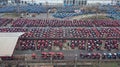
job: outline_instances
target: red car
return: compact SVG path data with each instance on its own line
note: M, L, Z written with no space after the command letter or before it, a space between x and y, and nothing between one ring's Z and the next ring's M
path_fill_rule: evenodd
M55 59L55 54L56 56L55 52L48 52L48 56L50 60L51 58L54 59Z
M75 44L71 44L71 49L74 49L75 48Z
M61 52L57 52L56 54L58 59L64 59L64 54Z
M42 52L41 54L43 59L47 59L48 57L48 53L46 52Z
M34 53L31 55L32 59L36 59L37 55Z
M96 59L96 55L98 55L96 53L92 53L91 57L92 59Z

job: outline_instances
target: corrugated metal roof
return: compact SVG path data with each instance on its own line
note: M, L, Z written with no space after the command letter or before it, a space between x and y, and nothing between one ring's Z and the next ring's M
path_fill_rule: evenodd
M20 36L24 33L0 33L0 57L5 56L12 56L14 49L16 45L17 41L19 37Z

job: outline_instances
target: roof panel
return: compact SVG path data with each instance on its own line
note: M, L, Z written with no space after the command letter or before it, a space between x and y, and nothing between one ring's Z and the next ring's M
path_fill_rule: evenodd
M12 56L14 49L16 45L17 41L19 37L20 36L24 33L0 33L0 56Z

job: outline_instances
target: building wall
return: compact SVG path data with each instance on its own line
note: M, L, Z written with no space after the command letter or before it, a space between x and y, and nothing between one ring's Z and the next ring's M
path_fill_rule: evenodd
M117 0L11 0L13 1L17 2L15 1L21 1L29 3L33 4L32 3L40 4L40 3L44 5L47 3L49 5L60 5L58 4L65 5L86 5L99 3L102 4L107 4L116 3ZM4 1L5 0L0 0L0 1ZM120 0L118 0L118 1L119 1ZM113 1L113 2L112 3L112 1Z
M44 5L48 4L49 5L57 5L62 4L63 6L63 0L22 0L20 1L26 2L32 4L33 3L40 4L40 3Z
M117 1L120 1L120 0L64 0L64 5L90 5L99 4L97 3L102 4L106 4L104 5L109 4L114 4L112 5L116 4Z
M76 5L77 6L82 5L86 5L87 4L87 0L64 0L64 5Z
M105 4L111 4L112 2L112 0L88 0L87 3L88 4L98 4L96 3Z
M7 0L0 0L0 5L7 4L8 3Z

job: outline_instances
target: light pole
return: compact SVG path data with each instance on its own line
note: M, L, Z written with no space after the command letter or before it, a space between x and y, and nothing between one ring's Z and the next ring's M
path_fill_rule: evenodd
M19 2L21 1L17 0L16 4L17 2L17 11L16 9L18 16L20 12L20 6Z
M49 12L51 11L50 8L47 12L47 18L49 18Z
M75 62L74 67L77 67L77 56L79 55L75 54Z
M45 4L46 2L46 9L48 9L48 1L46 0ZM49 10L47 12L47 17L48 19Z
M52 66L53 57L52 59L52 55L50 59L51 60L51 64Z
M28 62L27 55L28 54L25 54L25 62L26 62L25 66L28 67L28 63L27 60Z
M100 58L98 60L98 67L102 67L101 66L102 54L100 54Z

